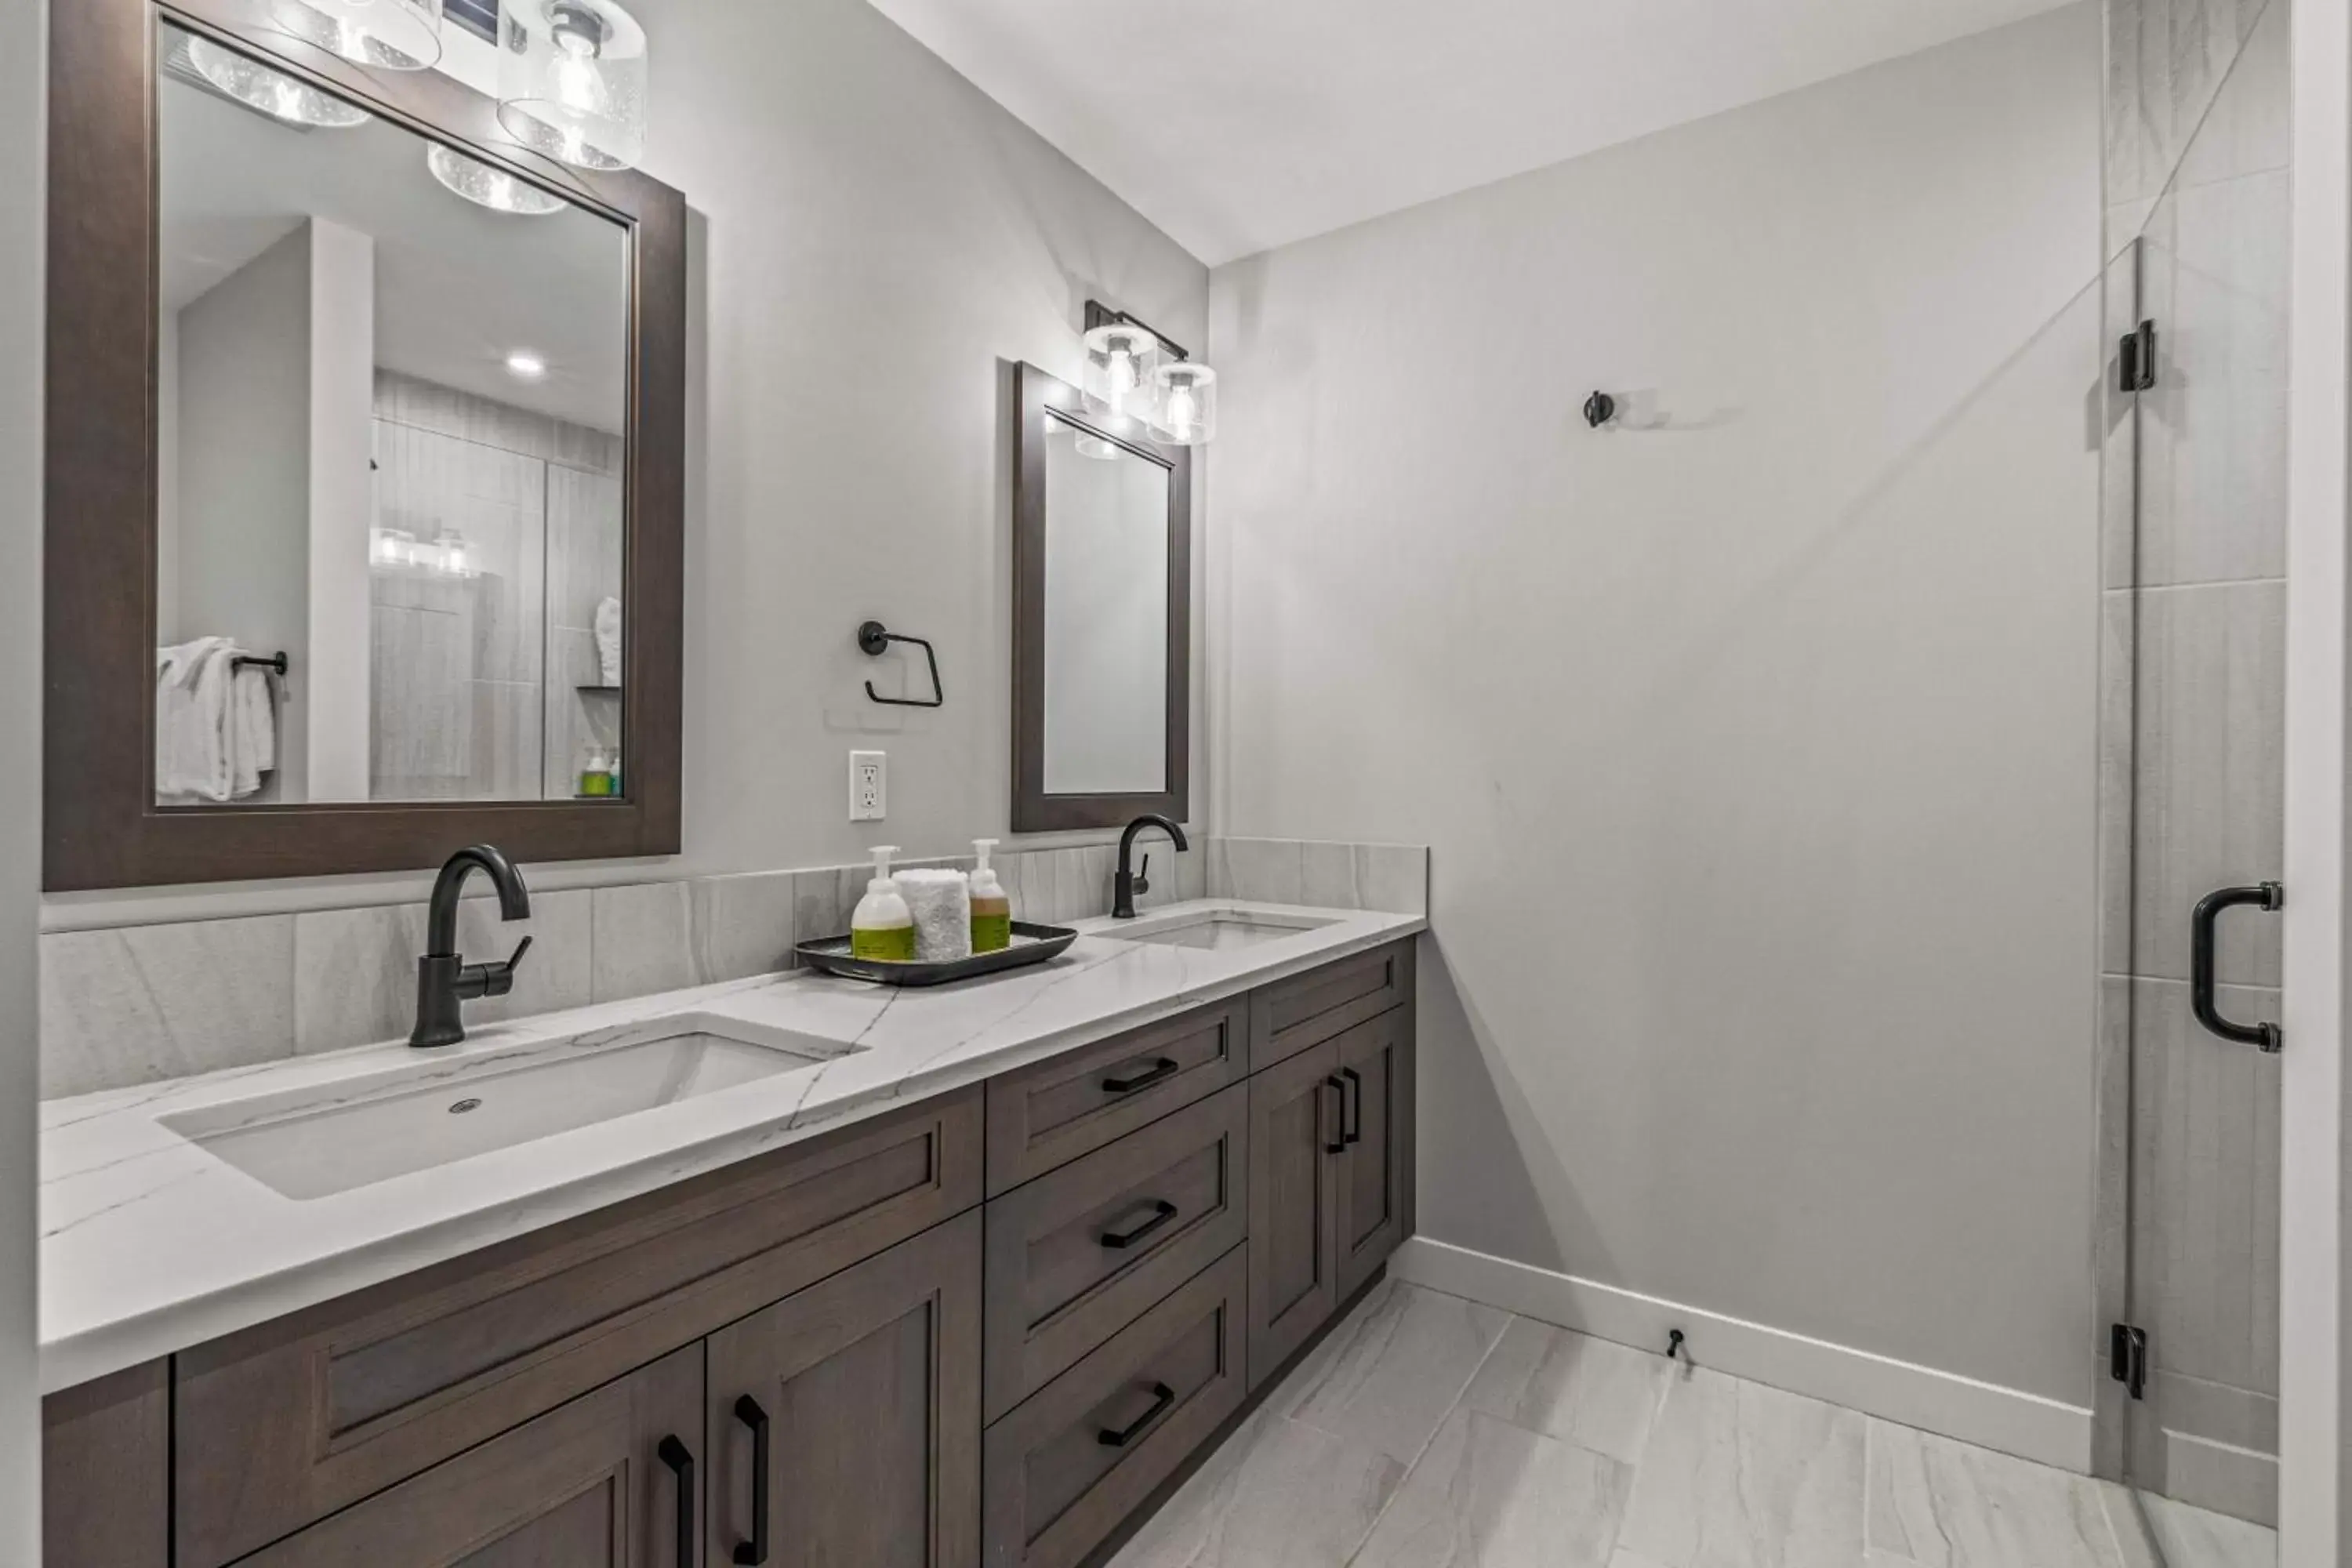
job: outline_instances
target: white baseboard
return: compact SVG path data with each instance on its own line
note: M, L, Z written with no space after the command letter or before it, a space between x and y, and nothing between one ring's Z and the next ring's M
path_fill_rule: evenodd
M2090 1470L2093 1413L2086 1408L1442 1243L1415 1236L1406 1240L1389 1261L1390 1272L1397 1278L1593 1336L1662 1352L1671 1328L1684 1330L1694 1363L2080 1474Z

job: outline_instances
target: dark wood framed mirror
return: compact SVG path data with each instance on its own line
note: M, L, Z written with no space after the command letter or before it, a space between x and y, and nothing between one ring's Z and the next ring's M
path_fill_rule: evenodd
M1076 386L1024 363L1015 368L1016 448L1014 491L1013 831L1032 832L1118 826L1146 812L1184 821L1189 805L1191 624L1191 452L1089 412Z
M635 171L587 173L528 151L501 129L494 101L442 72L355 65L290 30L285 12L259 0L73 0L50 16L46 462L45 887L56 890L431 868L462 844L492 841L521 861L671 854L679 849L687 208L682 194Z

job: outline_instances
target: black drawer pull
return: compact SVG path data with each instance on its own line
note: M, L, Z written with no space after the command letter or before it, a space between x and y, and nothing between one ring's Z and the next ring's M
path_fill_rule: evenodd
M676 1475L677 1489L676 1563L678 1568L696 1568L696 1508L698 1493L695 1461L692 1454L675 1434L662 1437L656 1450L659 1459Z
M1346 1086L1338 1076L1328 1076L1322 1087L1337 1091L1339 1098L1339 1110L1335 1121L1337 1130L1329 1142L1324 1144L1324 1152L1335 1154L1342 1152L1349 1143L1345 1132L1346 1109ZM1320 1102L1318 1090L1318 1124L1320 1128Z
M1153 1402L1147 1410L1126 1426L1118 1429L1102 1428L1097 1435L1100 1445L1117 1447L1126 1447L1151 1426L1173 1405L1177 1398L1175 1391L1165 1384L1156 1383L1152 1385Z
M1106 1231L1099 1238L1100 1245L1107 1248L1120 1249L1129 1247L1161 1228L1175 1217L1179 1212L1178 1205L1165 1200L1153 1200L1153 1215L1130 1230L1123 1232Z
M1341 1139L1343 1146L1355 1144L1362 1140L1362 1082L1359 1074L1352 1068L1341 1068L1339 1075L1352 1089L1352 1097L1343 1097L1343 1115ZM1349 1118L1346 1111L1352 1098L1352 1121Z
M733 1549L732 1561L744 1568L757 1568L767 1562L769 1552L769 1483L771 1421L767 1413L750 1394L740 1396L732 1410L737 1419L751 1428L753 1436L752 1536L750 1542L739 1542Z
M1178 1071L1180 1064L1172 1058L1158 1058L1150 1068L1129 1077L1106 1077L1100 1086L1104 1092L1121 1095L1133 1092L1171 1077Z

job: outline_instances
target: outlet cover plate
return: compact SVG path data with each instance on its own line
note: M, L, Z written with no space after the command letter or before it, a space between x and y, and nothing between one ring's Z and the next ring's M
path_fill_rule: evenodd
M849 819L854 822L884 820L887 816L887 753L879 751L852 751L849 754Z

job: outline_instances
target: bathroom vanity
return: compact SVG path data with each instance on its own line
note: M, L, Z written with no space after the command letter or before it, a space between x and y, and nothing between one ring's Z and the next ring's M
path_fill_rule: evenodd
M806 974L715 986L498 1026L430 1058L388 1045L47 1106L44 1330L48 1562L53 1566L829 1563L1062 1567L1107 1553L1412 1229L1414 917L1223 904L1097 922L1058 963L939 992L900 993ZM719 1086L636 1109L616 1063L635 1053L672 1076L716 1070ZM592 1067L603 1119L541 1132L522 1112L541 1100L574 1103ZM508 1115L516 1142L425 1127ZM749 1074L736 1058L788 1042L788 1066Z

